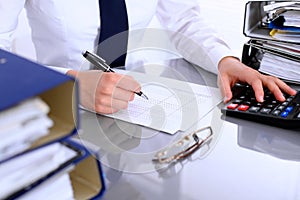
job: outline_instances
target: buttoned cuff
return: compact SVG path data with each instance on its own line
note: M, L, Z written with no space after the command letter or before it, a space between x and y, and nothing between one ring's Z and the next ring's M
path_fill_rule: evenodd
M240 55L238 55L238 53L233 51L226 46L225 45L221 45L216 48L212 49L209 53L208 51L208 56L210 57L214 67L215 68L211 71L217 74L218 72L218 65L221 60L226 57L234 57L240 60Z

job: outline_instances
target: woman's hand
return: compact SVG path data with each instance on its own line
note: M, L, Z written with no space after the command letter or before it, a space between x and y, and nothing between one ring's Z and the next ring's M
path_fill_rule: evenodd
M81 71L79 72L71 70L67 74L74 76L79 82L79 88L81 105L86 108L94 111L98 113L109 114L114 113L118 111L123 109L127 109L129 101L133 101L135 92L139 92L141 87L138 82L134 80L131 76L114 73L103 72L95 70L87 71Z
M231 89L235 83L240 82L249 83L247 84L251 85L255 93L256 100L259 102L263 102L264 98L264 92L263 87L267 87L274 95L276 99L280 101L284 101L286 99L283 95L282 91L290 95L295 95L296 91L288 86L288 85L276 77L264 75L240 62L239 60L233 57L224 57L220 62L218 67L219 71L218 78L218 84L224 97L224 103L228 102L232 97L232 93Z

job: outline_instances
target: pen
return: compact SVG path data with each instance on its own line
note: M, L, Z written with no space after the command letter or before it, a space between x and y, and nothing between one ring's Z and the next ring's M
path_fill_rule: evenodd
M104 59L99 56L92 53L88 51L86 51L81 54L86 58L86 59L96 67L105 72L110 72L114 73L114 72L111 68L106 62ZM141 91L139 92L133 92L136 94L148 100L148 97Z

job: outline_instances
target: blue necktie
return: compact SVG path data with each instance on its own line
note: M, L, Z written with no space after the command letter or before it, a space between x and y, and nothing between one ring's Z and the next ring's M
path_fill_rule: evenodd
M124 66L125 64L128 40L128 20L126 8L125 0L99 0L100 11L101 25L101 30L99 39L99 43L97 51L97 54L106 60L107 63L112 67Z

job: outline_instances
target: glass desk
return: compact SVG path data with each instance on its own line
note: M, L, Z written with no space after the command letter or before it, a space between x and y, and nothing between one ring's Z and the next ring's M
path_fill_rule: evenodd
M286 130L256 123L223 116L218 106L194 126L201 127L209 125L213 128L213 137L209 142L191 155L183 159L168 165L151 161L156 152L175 142L188 133L178 133L170 135L143 127L127 123L85 111L81 111L81 127L79 134L81 141L99 152L101 161L106 177L106 191L102 199L133 199L137 200L156 199L180 199L184 200L201 199L217 200L221 199L236 200L271 199L290 200L300 199L300 135L299 131ZM160 76L212 86L216 86L216 76L192 65L183 60L180 59L154 65L162 69L158 70ZM137 71L147 72L147 67L154 67L146 65ZM193 126L189 132L195 129Z

